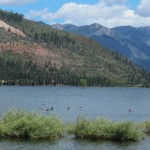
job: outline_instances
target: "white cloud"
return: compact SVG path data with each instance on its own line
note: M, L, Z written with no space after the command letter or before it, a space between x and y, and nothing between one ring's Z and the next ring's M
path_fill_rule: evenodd
M125 1L126 0L101 0L96 4L92 5L86 4L79 4L71 2L65 4L61 7L55 12L53 13L46 9L38 11L33 11L35 10L30 11L26 16L26 17L31 19L36 17L40 17L40 19L50 23L55 22L60 19L64 21L64 23L70 23L78 25L83 25L87 24L98 23L110 28L112 27L124 25L140 26L144 26L149 25L150 21L150 17L144 17L139 15L133 10L126 6Z
M144 17L150 17L150 0L141 0L136 12L138 14Z
M44 9L39 11L37 11L31 10L27 15L26 13L26 18L31 19L35 17L39 17L38 16L45 20L48 20L49 17L52 18L52 14L49 12L47 8Z
M102 0L99 2L104 3L108 6L117 5L121 5L125 4L126 0Z
M35 0L0 0L0 5L22 5L30 3L37 1Z

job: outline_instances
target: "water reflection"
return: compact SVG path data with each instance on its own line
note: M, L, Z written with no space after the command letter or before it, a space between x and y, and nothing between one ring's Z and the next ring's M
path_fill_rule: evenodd
M96 141L77 139L72 136L68 136L59 140L50 142L51 141L44 141L40 140L40 141L33 140L29 140L7 139L1 139L0 142L0 150L148 150L150 146L150 142L149 144L150 138L145 138L147 139L137 142L122 142L100 141L98 140Z

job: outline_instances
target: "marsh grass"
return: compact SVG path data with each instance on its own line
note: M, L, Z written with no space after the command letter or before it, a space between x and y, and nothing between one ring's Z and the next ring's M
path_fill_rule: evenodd
M73 123L69 122L68 124L68 121L65 125L65 132L68 134L74 134L75 128L75 123Z
M75 123L67 123L63 124L63 122L58 117L54 115L50 116L44 116L40 114L33 113L24 111L25 110L19 110L19 111L12 109L9 110L9 111L4 114L2 118L0 118L0 137L10 137L36 139L43 139L54 140L59 138L65 135L66 134L71 134L78 138L86 138L94 140L100 139L103 140L107 140L128 141L136 141L141 139L144 137L144 133L150 133L150 121L148 121L141 123L135 124L137 123L127 122L115 122L107 120L103 118L99 119L94 119L90 120L85 118L86 117L78 117L78 118Z
M29 113L23 110L18 111L14 110L9 110L8 112L4 114L4 115L0 120L0 137L13 137L22 138L41 139L48 139L53 140L63 136L64 129L64 125L63 124L58 117L54 116L43 116L39 114L31 113Z
M133 123L129 122L112 122L105 119L100 119L88 120L84 118L78 118L75 126L72 132L74 133L77 138L83 138L98 139L111 140L132 141L136 141L142 138L143 136L142 132L139 130L138 129Z
M138 123L137 126L142 132L147 133L149 134L150 132L150 121L144 121L146 122Z

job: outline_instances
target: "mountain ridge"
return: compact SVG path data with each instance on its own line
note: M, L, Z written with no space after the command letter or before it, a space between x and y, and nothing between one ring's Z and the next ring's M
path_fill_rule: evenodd
M63 31L58 31L52 28L47 25L42 24L29 20L25 19L18 14L10 13L0 10L0 20L13 27L23 32L27 37L22 37L16 34L12 34L12 33L4 29L0 28L0 65L0 79L1 83L9 85L49 85L53 84L74 85L79 85L82 78L86 79L89 86L132 86L136 85L141 86L149 83L150 77L149 73L141 68L133 64L126 58L115 52L112 52L98 44L92 40L83 36L81 36Z
M142 27L136 28L129 26L123 26L110 29L103 26L99 24L95 23L95 24L80 26L76 26L69 24L68 26L67 24L61 25L61 30L63 30L69 32L74 33L85 36L92 39L105 47L111 50L116 51L122 54L127 57L132 61L137 64L141 65L145 68L149 70L150 70L150 38L149 36L150 34L148 35L145 34L145 30L150 30L150 28L146 27ZM58 30L57 26L53 25L52 26L50 26ZM146 33L150 33L150 31Z

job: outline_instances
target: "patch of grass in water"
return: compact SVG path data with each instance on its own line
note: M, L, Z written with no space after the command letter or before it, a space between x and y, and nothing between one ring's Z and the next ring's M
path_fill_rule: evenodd
M128 122L112 122L105 119L98 119L88 120L84 118L78 118L74 128L72 132L74 133L77 138L85 138L96 139L113 140L130 141L136 141L144 137L141 131L137 129L137 128L134 123Z
M75 123L66 123L65 125L65 129L66 133L70 134L74 134L75 127Z
M35 139L39 139L54 140L59 138L66 134L71 134L78 138L86 138L94 140L100 139L105 140L127 141L136 141L141 139L144 137L144 133L150 133L150 122L146 122L135 124L136 123L126 122L114 122L101 118L102 119L97 119L89 120L83 117L79 117L75 123L69 123L63 124L63 122L58 117L54 115L50 116L44 116L40 114L33 113L22 110L16 111L18 110L11 109L0 118L0 137L10 137Z
M150 133L150 121L144 121L146 122L138 123L137 125L140 130L145 133L149 133L148 134Z
M23 110L18 111L16 110L9 110L8 112L4 114L4 115L0 120L0 137L13 137L22 138L41 139L48 139L53 140L63 136L64 130L64 126L63 124L58 117L54 116L43 116L39 114L31 113L27 112Z

